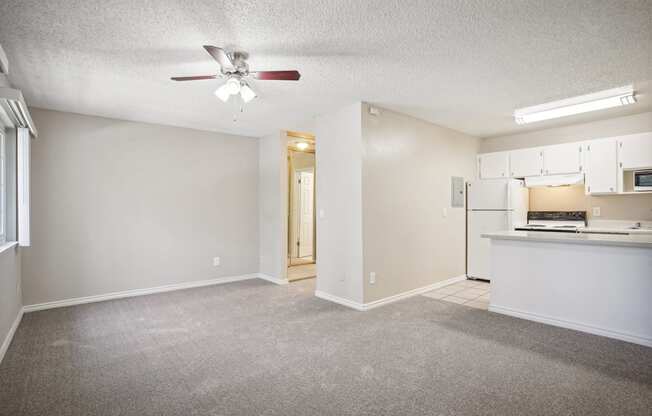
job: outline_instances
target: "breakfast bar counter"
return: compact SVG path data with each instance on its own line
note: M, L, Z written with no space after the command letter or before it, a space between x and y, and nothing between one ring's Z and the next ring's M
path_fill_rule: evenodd
M487 233L481 236L491 240L491 280L490 311L627 341L652 347L652 235L638 234L625 235L514 231Z

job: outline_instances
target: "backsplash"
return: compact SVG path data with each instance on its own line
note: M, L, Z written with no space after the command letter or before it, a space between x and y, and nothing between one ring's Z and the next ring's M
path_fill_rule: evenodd
M652 221L652 194L595 196L587 196L584 192L584 185L580 186L558 187L531 188L529 202L531 211L587 211L588 220L613 220L636 221ZM593 216L593 207L600 207L600 217Z

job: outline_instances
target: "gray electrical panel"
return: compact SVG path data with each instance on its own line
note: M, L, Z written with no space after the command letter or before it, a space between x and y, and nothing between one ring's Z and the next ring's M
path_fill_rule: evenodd
M451 207L464 207L464 177L451 177Z

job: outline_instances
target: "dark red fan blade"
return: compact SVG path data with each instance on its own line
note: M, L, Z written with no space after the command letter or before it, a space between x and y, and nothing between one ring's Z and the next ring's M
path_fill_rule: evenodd
M207 45L203 45L204 49L219 63L221 67L223 72L231 72L235 70L233 63L227 53L221 48L215 46Z
M289 70L287 71L263 71L251 72L251 75L255 78L261 80L277 80L298 81L301 76L299 72L295 70Z
M200 76L190 76L176 77L172 77L171 80L178 81L185 81L202 80L215 79L218 77L215 75L202 75Z

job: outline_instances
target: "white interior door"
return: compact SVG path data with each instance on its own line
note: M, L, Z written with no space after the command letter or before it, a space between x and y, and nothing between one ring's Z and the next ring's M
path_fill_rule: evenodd
M313 252L313 211L314 175L314 171L301 171L299 174L300 183L299 184L299 228L298 232L299 238L299 257L303 257L312 256Z

